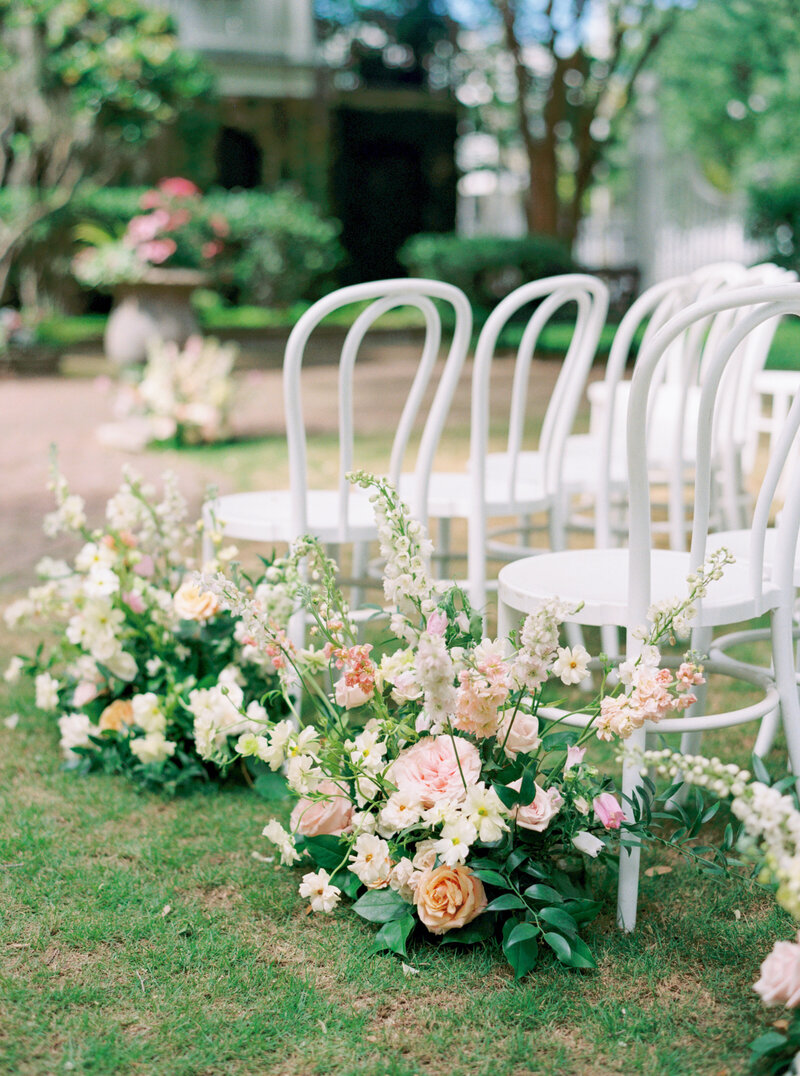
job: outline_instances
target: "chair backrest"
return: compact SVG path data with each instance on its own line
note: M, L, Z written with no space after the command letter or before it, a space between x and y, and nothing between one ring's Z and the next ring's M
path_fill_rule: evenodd
M671 318L640 352L632 380L626 426L630 513L629 546L629 626L644 623L651 598L651 562L652 534L650 488L647 453L647 404L658 369L674 341L696 324L720 313L736 312L735 322L707 355L695 422L696 458L690 572L700 566L707 552L710 520L714 446L713 429L721 382L731 362L742 361L743 343L767 321L789 315L800 316L800 284L777 284L728 289L695 303ZM751 526L750 551L750 585L753 596L760 593L762 586L765 534L780 475L800 425L800 394L795 400L774 449L757 500ZM781 532L772 571L776 581L783 580L791 587L797 531L800 524L800 485L792 489L781 520Z
M414 307L424 316L425 334L420 359L393 438L388 478L397 486L413 429L438 357L443 335L442 318L434 300L448 303L454 313L454 329L444 368L426 418L416 459L412 511L423 522L427 517L428 484L434 456L471 339L472 313L468 299L458 287L436 280L418 279L392 279L349 286L335 291L314 304L296 323L287 341L283 367L283 386L288 448L293 527L299 535L307 530L307 496L308 484L306 442L301 389L301 372L305 349L314 330L331 312L355 303L370 303L357 317L345 337L339 361L338 405L339 433L339 540L349 540L350 488L345 476L354 465L354 378L356 358L365 335L379 317L398 307Z
M504 471L507 499L512 506L517 500L517 481L525 427L527 396L533 355L542 330L558 310L571 303L577 303L577 312L569 346L546 410L539 440L545 488L549 494L558 490L565 441L571 430L581 395L595 354L607 313L609 293L605 284L595 276L576 273L542 279L522 285L503 299L487 319L476 345L472 389L470 455L473 480L477 485L473 492L478 504L483 504L488 450L491 369L500 333L514 314L531 302L539 301L524 329L516 355L510 407L507 446L507 467Z

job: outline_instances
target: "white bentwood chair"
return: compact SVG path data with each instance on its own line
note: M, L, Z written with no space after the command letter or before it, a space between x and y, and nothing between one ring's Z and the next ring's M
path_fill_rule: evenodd
M544 600L556 597L573 606L584 605L570 619L582 624L615 625L628 631L628 657L636 658L642 645L634 629L645 623L650 605L686 594L686 579L720 543L709 530L714 445L713 428L721 383L732 362L742 361L744 341L770 319L800 315L800 284L729 289L694 304L671 318L639 354L631 386L626 425L630 516L628 547L563 552L518 561L503 568L499 576L499 634L511 630L516 616L532 612ZM751 706L720 714L698 714L699 704L685 717L665 720L633 732L629 745L643 749L647 733L683 732L682 750L694 750L702 731L760 719L780 706L793 772L800 775L800 706L795 678L792 641L795 549L800 525L800 483L793 484L777 526L773 560L765 574L764 549L769 519L781 471L800 426L800 400L797 396L777 442L758 495L749 534L748 555L727 568L722 579L711 584L706 598L699 602L692 635L693 649L709 652L713 629L770 614L774 677L729 663L721 668L709 663L708 670L737 674L763 690L763 698ZM711 316L735 310L739 316L708 357L694 424L695 461L694 514L690 552L653 547L648 449L649 398L656 384L659 364L668 360L670 348L682 335ZM638 890L639 848L621 853L618 919L624 930L634 929ZM638 763L632 758L623 767L623 795L633 797L642 786ZM567 717L567 724L586 725L586 718Z
M504 560L535 552L524 545L499 540L512 530L523 536L530 526L529 516L548 512L551 548L563 548L563 526L558 514L564 443L568 437L596 351L608 307L608 288L599 278L586 274L568 274L525 283L502 300L487 319L476 344L471 390L470 458L467 472L432 472L427 507L428 517L446 525L439 530L446 543L450 520L468 520L467 589L473 607L484 612L487 599L487 552ZM576 308L570 343L545 413L536 451L524 451L527 401L532 358L543 329L557 313L572 303ZM491 375L500 334L515 314L534 301L536 306L526 323L516 354L505 451L489 453ZM489 532L489 520L515 520L514 525ZM400 492L407 498L408 478L404 476Z
M441 350L443 326L437 301L453 308L454 325L450 347L425 421L409 487L410 504L418 519L426 519L429 480L435 453L470 342L472 323L471 307L463 292L451 284L429 279L391 279L344 287L321 299L301 316L288 338L283 365L283 384L289 471L289 489L234 493L216 498L202 506L206 535L213 529L228 538L268 543L287 543L307 533L328 544L353 543L353 577L366 577L368 543L378 535L368 493L351 487L345 476L355 465L354 382L356 360L366 333L383 314L400 307L414 307L423 315L425 330L421 356L393 438L388 476L397 485L408 454L410 439ZM339 360L338 397L339 460L337 489L309 488L305 428L301 390L302 363L309 339L326 316L348 305L369 302L346 334ZM294 642L302 643L305 623L296 615L290 630ZM206 560L213 553L210 544L205 545Z

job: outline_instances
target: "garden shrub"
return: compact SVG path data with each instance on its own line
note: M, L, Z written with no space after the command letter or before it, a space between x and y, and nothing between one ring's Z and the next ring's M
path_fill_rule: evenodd
M767 259L787 268L800 270L800 181L771 188L753 188L749 193L748 222L750 232L755 238L764 240L771 245Z
M546 236L526 236L517 238L493 236L460 237L453 234L420 234L410 238L399 251L399 259L412 275L442 280L457 285L466 293L477 312L491 310L497 302L521 284L541 278L573 271L575 264L567 249L556 240Z
M228 254L221 269L221 280L215 282L233 302L281 305L301 299L316 299L333 285L331 274L345 256L338 239L340 223L322 215L318 209L294 190L282 189L269 194L255 191L231 192L216 189L203 197L201 213L207 216L222 214L231 228L226 243ZM26 266L38 276L40 294L60 298L69 293L70 263L77 249L74 236L76 226L90 222L112 235L122 235L129 220L141 212L139 201L146 188L111 187L82 190L65 205L34 226L16 254L13 281ZM0 189L0 217L13 213L24 192Z

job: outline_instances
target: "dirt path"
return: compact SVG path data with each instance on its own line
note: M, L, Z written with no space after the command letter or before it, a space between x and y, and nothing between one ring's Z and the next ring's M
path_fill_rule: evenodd
M0 494L0 596L17 594L33 581L35 564L45 554L56 556L72 551L73 543L48 540L42 533L42 518L53 507L47 484L50 446L57 445L61 467L74 491L84 496L90 521L100 521L105 502L118 486L123 465L128 462L147 478L155 481L168 467L178 474L182 490L193 508L199 508L206 485L214 481L224 493L237 487L236 477L222 452L211 462L192 453L169 451L132 453L101 446L95 435L96 428L112 419L114 390L106 377L3 378L0 382L0 463L3 467ZM403 402L405 387L415 367L416 354L396 346L360 369L355 402L357 427L367 434L380 435L393 428ZM284 428L280 370L248 371L237 376L237 400L234 418L234 432L243 437L272 435L279 465L275 468L275 485L285 482L285 450L281 440ZM336 433L336 366L312 366L304 376L303 394L309 437ZM468 363L456 395L443 448L449 464L466 458L469 421L469 379L471 368ZM531 382L529 410L534 420L541 417L559 368L557 361L535 362ZM492 376L492 413L499 417L508 400L514 363L499 359Z

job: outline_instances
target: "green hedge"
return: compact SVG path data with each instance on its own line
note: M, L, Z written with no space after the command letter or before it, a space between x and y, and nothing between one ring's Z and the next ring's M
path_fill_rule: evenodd
M400 250L398 258L412 275L442 280L459 286L467 295L478 312L491 310L499 300L523 283L545 277L574 271L576 266L568 250L557 241L545 236L529 236L518 238L482 236L464 238L451 234L420 234L409 239Z
M291 188L272 193L212 191L202 198L202 214L223 214L230 226L223 279L215 283L235 302L281 305L303 299L315 299L336 285L332 274L345 256L339 241L340 222L323 216L315 207ZM15 253L12 281L26 265L36 273L42 293L60 296L76 292L71 279L70 262L77 248L74 239L74 227L89 220L112 234L121 234L130 218L140 213L139 201L144 188L108 188L82 190L63 206L33 227ZM0 217L13 215L26 193L0 189Z
M770 244L769 260L790 269L800 269L800 182L767 189L753 188L749 193L748 222L750 231L753 236L764 240Z

